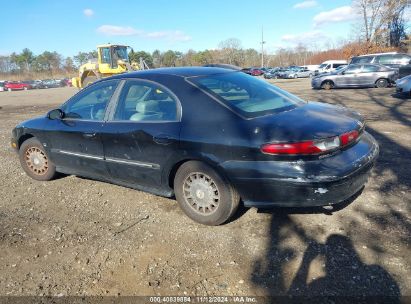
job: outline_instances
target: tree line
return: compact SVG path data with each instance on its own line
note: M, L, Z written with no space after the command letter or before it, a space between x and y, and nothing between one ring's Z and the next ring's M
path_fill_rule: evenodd
M406 9L410 6L408 0L352 0L352 8L359 17L353 25L356 29L355 38L350 41L342 41L333 44L329 42L323 47L314 44L306 45L301 43L294 47L282 48L277 49L273 54L264 54L264 66L280 66L318 64L329 59L348 59L353 56L369 53L391 51L406 51L407 45L403 42L408 39L405 16ZM261 52L252 48L243 48L239 38L230 38L219 43L217 49L208 49L200 51L190 50L183 52L171 50L164 51L156 50L151 53L143 50L133 51L129 54L132 61L139 62L140 58L144 59L150 68L180 66L199 66L212 63L225 63L242 67L261 66ZM36 56L30 49L26 48L19 53L15 52L7 56L0 56L0 75L13 75L22 77L33 76L38 74L51 76L56 75L75 75L79 66L85 63L90 59L97 57L97 51L81 52L71 57L65 57L54 51L46 51Z

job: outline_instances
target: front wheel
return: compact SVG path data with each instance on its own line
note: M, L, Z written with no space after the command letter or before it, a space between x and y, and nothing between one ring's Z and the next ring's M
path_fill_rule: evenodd
M325 90L329 90L333 88L333 83L330 81L325 81L322 85L321 87Z
M177 171L174 181L174 189L176 198L180 206L187 216L199 223L207 225L219 225L227 221L234 214L238 207L239 203L239 196L237 192L226 179L221 176L209 166L199 161L190 161L183 164Z
M32 178L39 181L46 181L50 180L54 178L56 174L56 168L49 158L41 143L35 138L31 138L25 141L24 141L19 150L19 157L21 165L24 171Z
M389 84L387 80L388 79L378 79L375 84L376 84L376 87L379 88L384 88L388 87L388 83Z

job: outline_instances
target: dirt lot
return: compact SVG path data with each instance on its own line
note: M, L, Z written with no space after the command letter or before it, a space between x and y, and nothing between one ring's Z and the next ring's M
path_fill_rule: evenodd
M318 91L311 90L308 80L294 80L272 81L279 86L306 99L348 106L361 112L367 119L368 129L380 143L381 153L371 178L360 196L332 211L320 208L302 209L278 209L267 211L252 209L242 209L234 221L219 227L201 226L188 219L179 209L176 201L109 184L71 176L48 182L36 182L24 174L15 155L9 147L10 131L18 122L43 113L56 106L75 93L75 89L68 88L0 93L0 295L279 295L283 294L308 295L411 295L411 252L410 248L411 224L411 100L393 97L394 89L369 89Z

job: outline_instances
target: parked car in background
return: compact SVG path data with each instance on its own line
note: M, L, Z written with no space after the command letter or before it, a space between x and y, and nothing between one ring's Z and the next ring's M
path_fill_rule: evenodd
M347 65L347 61L345 60L327 60L322 63L316 71L315 69L315 75L318 75L322 73L328 73L333 71L342 65Z
M402 78L406 76L411 75L411 62L410 64L399 67L399 78Z
M28 81L23 81L21 82L29 85L33 88L31 89L44 89L45 87L42 81L38 80L30 80Z
M398 68L405 65L411 64L411 55L406 54L402 53L390 52L392 53L384 53L370 54L358 56L351 58L351 64L363 64L367 63L378 64L393 68Z
M272 68L274 69L270 69L264 73L264 78L267 79L278 78L278 73L283 70L280 68Z
M288 71L284 78L305 78L309 77L311 78L314 74L314 72L305 67L297 67L299 68L295 68L288 70Z
M32 86L29 84L28 84L21 82L11 81L13 82L6 82L4 86L4 89L8 91L21 90L27 90L32 89Z
M53 79L46 79L41 81L43 82L45 88L56 88L61 86L60 82Z
M288 67L281 69L277 74L277 78L286 78L286 77L290 71L292 69Z
M384 88L394 84L398 77L398 71L381 65L371 64L359 65L361 64L349 64L346 68L336 71L314 77L311 82L313 89L320 89L320 88L328 90L333 88L354 87L375 87Z
M300 67L307 68L309 70L314 72L319 69L319 65L305 65Z
M253 76L260 76L264 74L264 70L263 70L259 68L251 68L249 74Z
M397 80L396 83L396 92L400 94L403 94L409 97L411 97L411 75L409 75L407 76Z
M45 115L21 123L13 129L11 143L18 154L22 168L31 178L42 181L51 180L59 172L106 181L168 197L175 197L186 215L197 222L208 225L219 225L230 219L235 213L241 201L246 207L307 207L328 205L346 200L360 192L368 178L379 152L378 143L365 129L364 119L356 111L319 102L307 102L264 81L260 81L243 73L216 68L194 67L157 69L122 74L100 80L86 87L58 108Z

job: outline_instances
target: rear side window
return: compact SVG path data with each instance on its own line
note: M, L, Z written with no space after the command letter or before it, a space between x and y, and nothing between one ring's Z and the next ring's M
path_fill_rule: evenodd
M371 65L364 65L363 70L364 73L375 72L381 71L381 68L379 66Z
M396 64L396 60L394 56L395 55L383 55L376 58L378 59L376 61L380 64Z
M114 116L114 120L119 121L133 121L137 122L144 121L156 122L167 121L176 121L178 117L177 112L177 102L174 96L164 88L154 83L141 81L128 81L122 90L117 108Z
M360 57L353 57L351 61L351 64L356 64L367 63L371 63L374 57L372 56L362 56Z
M200 88L236 112L245 117L252 118L284 111L294 108L305 103L303 100L264 81L259 80L243 73L236 72L217 74L204 76L192 77L186 80Z

